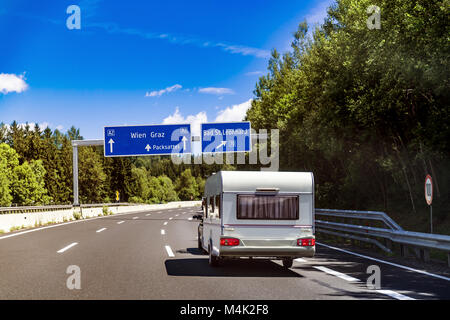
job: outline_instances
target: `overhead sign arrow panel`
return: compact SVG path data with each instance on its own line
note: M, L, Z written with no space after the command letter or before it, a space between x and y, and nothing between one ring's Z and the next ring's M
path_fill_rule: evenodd
M104 153L105 157L143 156L150 155L191 154L191 129L190 124L177 124L175 125L158 125L136 126L113 126L104 128L104 138L105 144Z
M108 143L110 146L110 153L113 153L113 144L115 143L113 139L110 139Z
M251 126L250 122L233 122L229 123L203 123L201 126L202 150L203 153L216 153L239 152L251 152Z

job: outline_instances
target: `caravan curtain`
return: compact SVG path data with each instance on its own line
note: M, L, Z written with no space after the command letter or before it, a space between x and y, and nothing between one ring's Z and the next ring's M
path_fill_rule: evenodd
M277 195L273 196L267 195L238 195L237 212L237 219L249 219L272 220L297 220L299 217L299 196L281 196Z

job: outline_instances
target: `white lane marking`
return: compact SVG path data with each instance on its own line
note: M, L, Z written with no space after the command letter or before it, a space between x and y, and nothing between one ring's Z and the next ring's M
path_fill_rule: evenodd
M168 224L167 220L166 223L165 221L163 225L167 225Z
M23 231L10 234L3 236L0 237L0 240L18 236L34 232L52 228L60 227L66 225L78 223L88 222L99 219L110 218L110 216L102 216L100 217L92 217L85 219L74 221L65 222L43 227L34 228L30 230ZM133 214L142 213L142 210L137 210L137 211L122 213L115 214L114 216L133 215Z
M138 217L133 217L133 219L138 219Z
M147 214L144 216L150 216L152 214Z
M173 257L175 256L170 246L168 245L166 245L165 248L169 256L169 257Z
M75 246L79 243L75 242L57 251L57 253L62 253Z
M76 223L87 222L99 219L105 219L112 218L109 216L104 216L100 217L92 217L85 219L78 220L59 223L49 226L34 228L30 230L23 231L10 234L0 237L0 240L19 236L29 233L43 230L53 228L61 227L70 224ZM136 211L120 213L117 213L113 216L124 216L133 214L142 213L142 210L138 210ZM171 209L163 209L168 211Z
M107 229L108 228L102 228L98 230L95 232L99 233Z
M165 235L165 230L163 229L161 229L161 235Z
M350 282L359 282L359 279L357 279L353 277L347 275L333 270L322 266L315 266L313 267L328 274L333 275Z
M192 216L191 218L188 218L189 221L193 220Z
M316 244L332 249L346 253L360 257L382 263L401 268L406 270L415 272L441 279L448 281L450 281L450 278L443 276L430 273L425 271L412 268L394 263L393 263L375 258L356 253L343 249L334 247L320 243L315 242L317 243Z
M175 217L178 217L179 215L180 214L176 214Z
M306 262L308 261L302 258L297 258L293 261L301 262L304 263L302 262Z
M126 221L121 221L117 222L117 224L121 224L125 222Z
M394 291L390 290L376 290L376 292L387 295L398 300L416 300L416 299L409 297Z
M172 220L173 218L174 217L170 217L169 220Z

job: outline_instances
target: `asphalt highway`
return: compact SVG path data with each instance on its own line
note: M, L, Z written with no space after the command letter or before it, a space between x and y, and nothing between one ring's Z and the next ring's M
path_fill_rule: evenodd
M406 299L450 299L450 279L443 276L425 273L403 265L397 265L342 251L324 244L318 244L316 257L295 260L292 269L284 269L279 261L240 260L227 262L217 268L211 268L208 264L208 257L197 249L197 221L191 218L198 212L199 208L181 208L126 214L95 218L13 233L0 236L0 299L168 299L207 300L216 299L225 300L248 299L252 300L273 299ZM372 265L379 266L381 274L381 287L377 289L368 288L366 282L369 276L366 269ZM68 289L67 281L74 269L70 265L79 268L79 288Z

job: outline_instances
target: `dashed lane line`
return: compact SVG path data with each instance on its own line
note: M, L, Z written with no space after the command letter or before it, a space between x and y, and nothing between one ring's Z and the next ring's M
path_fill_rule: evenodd
M117 224L121 224L125 222L126 221L121 221L117 222Z
M96 233L99 233L107 229L108 228L102 228L98 230L97 229Z
M161 235L165 235L166 234L164 229L161 229Z
M168 245L166 245L165 248L169 257L175 257L175 256L170 246Z
M57 253L62 253L77 245L79 243L75 242L57 251Z

